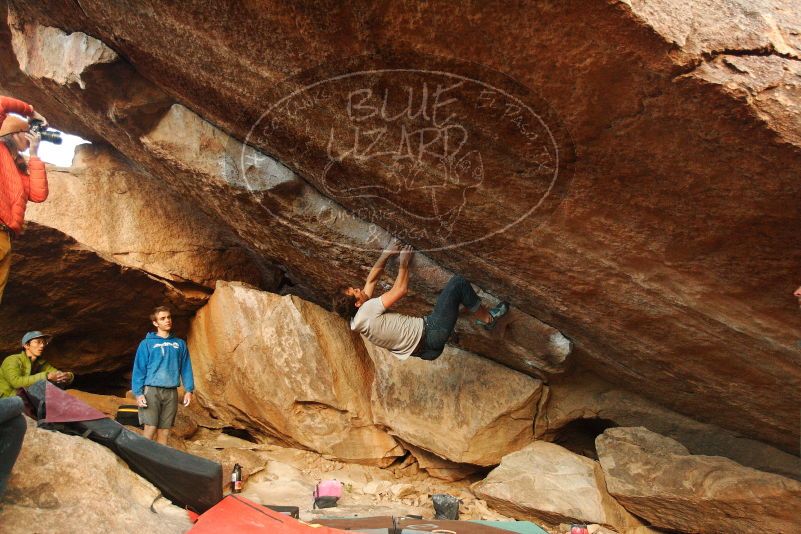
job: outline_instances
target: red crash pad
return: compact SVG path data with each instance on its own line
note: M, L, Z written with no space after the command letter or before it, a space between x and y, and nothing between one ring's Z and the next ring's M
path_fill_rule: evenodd
M198 517L196 523L188 532L192 534L263 534L267 533L282 534L331 534L346 533L344 531L328 527L308 525L286 515L271 510L237 495L229 495L213 507Z

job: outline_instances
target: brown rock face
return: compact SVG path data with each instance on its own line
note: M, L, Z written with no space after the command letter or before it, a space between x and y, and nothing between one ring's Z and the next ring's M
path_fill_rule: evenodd
M46 349L45 357L57 367L79 373L115 370L128 364L137 344L149 327L148 315L154 306L172 301L163 284L138 271L128 269L107 261L56 230L30 222L23 237L14 242L12 272L0 311L0 324L5 325L0 334L0 353L4 356L21 351L20 342L25 331L42 330L54 335L53 341ZM174 304L181 304L182 300L175 295Z
M801 257L797 170L801 164L799 124L799 10L793 1L769 0L750 5L724 0L687 5L671 1L478 3L458 10L445 3L322 5L310 1L292 7L266 2L229 11L204 2L143 9L137 5L84 0L78 4L10 2L15 13L0 49L24 69L0 84L22 89L32 84L73 108L68 121L95 132L170 186L191 196L199 208L235 231L262 256L282 266L298 293L320 302L341 282L362 279L374 252L355 247L343 227L371 224L404 237L449 272L459 272L529 316L546 322L576 344L582 361L612 383L624 384L671 408L797 453L801 368L795 343L798 317L789 296ZM234 180L202 178L145 139L176 101L274 160L241 164L241 175L258 174L276 161L299 176L263 193ZM100 46L84 49L91 61L70 61L65 39L41 27L81 31L101 41L120 58L112 63ZM274 221L308 208L302 188L313 188L353 218L320 219L316 210L286 226ZM433 301L435 291L414 278L410 309L418 312ZM367 68L382 71L369 82L349 75L293 95L294 90ZM497 344L495 358L523 370L525 357ZM539 350L528 372L562 370ZM275 212L282 202L296 205L297 211ZM417 114L425 86L428 108ZM483 241L490 228L507 228ZM369 52L369 60L347 59Z
M461 480L469 476L477 471L478 467L468 464L462 464L446 460L441 457L426 450L404 443L404 448L410 451L416 461L419 468L424 469L432 476L441 479L451 481Z
M605 429L596 427L593 432L579 432L583 425L603 424L623 427L640 426L680 442L693 454L726 457L742 465L796 479L801 479L801 460L798 456L784 452L774 447L709 424L702 423L664 408L632 392L612 385L590 373L575 373L550 382L535 423L535 438L559 442L571 442L589 449L591 456L595 454L595 437Z
M329 256L331 247L340 247L344 254L359 254L365 263L372 261L374 255L364 254L382 243L388 243L391 237L386 231L350 214L335 202L322 195L286 166L264 154L239 142L182 106L174 105L154 127L140 139L150 152L172 167L182 169L194 181L226 188L235 187L242 202L237 204L240 213L232 213L230 206L218 205L213 208L240 231L243 237L281 263L291 265L298 285L292 290L314 300L321 288L332 287L331 279L341 274L330 270L325 261L307 261L310 254ZM560 332L520 310L512 310L504 324L491 335L463 320L458 324L454 342L467 349L485 355L523 372L534 374L541 372L559 373L564 369L573 345ZM437 295L452 274L420 254L413 263L417 280L416 290L403 305L404 311L421 314L429 312ZM363 272L343 281L360 285ZM491 306L498 302L497 298L483 293L484 300ZM276 230L289 232L290 240L284 240ZM349 263L333 257L335 263L347 268ZM249 191L249 197L242 197L241 190ZM240 167L240 161L253 162Z
M722 457L692 455L679 443L641 427L627 428L622 427L608 430L597 439L598 452L609 492L628 510L649 521L654 527L689 532L733 532L737 533L766 532L791 532L797 528L798 512L801 507L801 482L747 468Z
M523 447L533 439L532 425L542 382L475 355L450 348L437 361L427 362L414 358L401 362L383 350L362 341L338 316L293 296L279 296L234 283L219 282L215 293L193 320L189 337L199 401L228 425L246 429L255 435L272 435L286 442L349 461L387 466L406 452L397 440L411 445L410 450L433 475L451 479L463 478L471 469L466 464L485 466L497 464L503 455Z
M474 486L475 495L486 500L495 509L516 519L541 520L553 525L566 522L583 522L610 525L618 529L637 526L641 523L625 510L610 496L605 487L603 475L597 462L573 453L555 444L543 442L537 442L504 457L500 465L489 474L487 478Z
M400 361L385 350L364 342L376 367L372 395L376 421L402 440L453 462L487 466L498 464L503 456L524 446L533 439L532 422L541 392L541 382L478 356L450 347L436 360L430 362L416 358Z
M79 436L68 436L57 432L39 429L33 421L29 422L21 453L15 465L0 507L0 521L4 533L13 534L35 531L42 532L62 532L66 534L118 532L136 530L177 534L187 531L191 524L185 511L163 498L157 488L134 473L109 449Z
M111 262L144 272L178 288L200 292L213 290L216 280L237 280L259 286L266 285L265 277L276 277L273 273L262 273L247 251L235 243L234 237L195 210L180 195L164 189L153 177L135 169L113 149L107 146L83 145L78 147L72 167L67 171L51 169L48 174L50 194L47 202L29 205L27 216L28 221L56 228Z
M275 436L289 443L351 461L387 465L403 453L396 441L373 422L369 401L369 386L373 371L364 349L339 319L317 306L292 296L282 297L240 285L220 282L208 305L201 309L193 321L188 340L199 400L217 417L251 432Z
M6 325L0 335L0 356L18 351L20 339L27 330L43 330L56 336L47 353L53 364L79 373L117 370L129 366L137 343L151 327L148 316L155 305L170 304L178 315L188 315L204 303L218 279L242 280L263 287L275 287L278 276L236 243L235 238L183 203L180 197L158 186L153 177L132 167L112 148L105 146L80 146L73 168L66 170L48 169L50 196L46 203L29 205L27 231L13 242L11 278L0 314L0 324ZM178 321L179 334L185 332L186 322Z

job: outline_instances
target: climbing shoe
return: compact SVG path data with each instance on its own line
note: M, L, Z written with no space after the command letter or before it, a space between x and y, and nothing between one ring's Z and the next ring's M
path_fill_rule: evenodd
M509 309L509 303L505 302L500 302L500 303L488 311L492 319L488 324L480 320L476 320L476 324L483 326L485 330L492 330L496 325L499 319L507 313Z

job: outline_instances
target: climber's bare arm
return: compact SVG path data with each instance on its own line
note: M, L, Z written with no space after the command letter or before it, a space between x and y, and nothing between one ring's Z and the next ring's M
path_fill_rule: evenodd
M385 309L388 309L400 300L407 294L409 277L409 265L414 254L414 252L410 246L404 246L401 250L399 256L399 263L398 274L392 288L381 296L382 303Z
M372 268L367 278L363 290L369 298L372 298L376 284L384 270L386 264L389 259L400 252L400 244L397 240L393 240L387 248L382 253Z

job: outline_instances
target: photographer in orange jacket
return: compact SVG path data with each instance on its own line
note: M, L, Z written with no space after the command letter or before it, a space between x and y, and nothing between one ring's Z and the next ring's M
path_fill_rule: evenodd
M41 136L37 133L30 133L28 122L21 118L7 113L14 113L42 121L46 125L47 121L28 104L12 98L0 96L0 302L9 276L11 261L11 242L22 230L27 201L42 202L48 197L48 185L44 163L38 157L38 150ZM27 163L21 153L29 149L29 158Z

